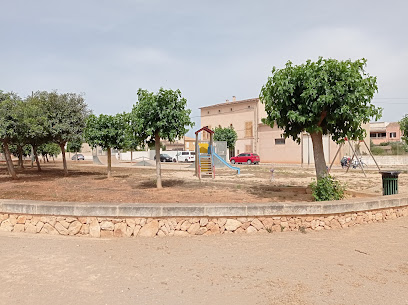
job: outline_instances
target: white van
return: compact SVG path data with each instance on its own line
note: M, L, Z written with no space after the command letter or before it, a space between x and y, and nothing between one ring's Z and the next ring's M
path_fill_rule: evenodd
M193 151L181 151L176 154L176 156L173 161L184 162L195 162L195 152Z

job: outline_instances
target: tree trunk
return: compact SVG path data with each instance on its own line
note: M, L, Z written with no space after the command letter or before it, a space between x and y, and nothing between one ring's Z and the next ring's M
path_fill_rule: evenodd
M327 176L327 167L324 155L322 138L322 134L321 132L318 132L314 133L310 133L313 145L314 160L316 173L316 176L318 180Z
M108 178L111 178L112 177L111 170L111 148L109 148L111 147L107 148L107 155L108 153L107 158L108 159L107 161L108 165L107 163L107 172Z
M31 168L33 168L34 156L33 147L31 144Z
M155 143L156 161L156 172L157 184L157 188L160 189L162 188L161 173L160 153L160 138L159 131L156 131L155 134Z
M21 169L24 169L23 153L23 150L21 145L16 146L18 147L18 151L19 165Z
M67 162L66 163L65 147L65 143L60 143L61 152L62 152L63 161L64 175L68 175Z
M7 142L3 142L4 153L6 160L8 171L12 179L17 179L17 176L14 167L11 157L11 154L9 149L8 144Z
M34 156L37 166L38 171L41 171L41 168L37 152L37 147L35 146L33 146L33 150Z
M46 154L45 156L47 163L49 162L48 155Z

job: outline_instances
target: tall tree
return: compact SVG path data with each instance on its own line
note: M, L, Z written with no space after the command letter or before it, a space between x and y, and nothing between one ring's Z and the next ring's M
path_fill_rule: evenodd
M330 134L337 143L343 142L346 137L352 140L362 140L366 134L361 125L370 121L372 117L379 120L382 110L370 103L377 89L376 78L368 75L364 70L366 63L366 59L340 61L333 59L327 59L319 58L316 62L308 61L301 65L293 65L289 60L283 69L272 68L272 76L268 77L267 83L261 88L260 99L265 105L267 117L263 122L273 127L276 123L283 131L284 137L292 137L295 141L300 142L300 134L305 131L309 133L312 139L317 180L327 176L327 169L323 151L322 136Z
M23 110L19 112L20 117L19 118L19 133L22 143L29 144L32 146L34 156L38 170L41 171L41 168L38 156L38 147L43 144L51 141L49 118L47 110L46 100L38 94L27 97L23 106Z
M403 133L403 134L402 138L406 145L408 145L408 114L406 114L401 120L399 123L400 125L400 129Z
M55 91L51 92L38 92L34 94L37 95L44 101L47 107L47 113L50 126L50 136L53 142L57 143L61 149L63 160L64 172L67 176L68 172L65 151L65 146L67 142L77 137L81 136L86 124L86 120L90 112L86 104L82 95L74 93L69 93L59 94Z
M160 159L160 139L168 140L172 142L177 138L183 137L189 130L185 128L189 126L193 127L194 123L190 119L191 110L186 108L187 104L187 100L181 96L181 90L166 90L162 88L156 93L150 92L146 90L138 89L138 101L134 106L131 115L131 121L132 127L138 137L144 140L148 143L155 143L156 159L157 188L162 188Z
M218 127L216 127L214 131L214 140L217 141L226 141L228 149L234 148L238 137L236 132L232 126L224 128Z
M9 146L17 135L16 130L17 121L16 116L16 110L19 103L21 103L21 99L14 93L5 93L2 91L0 91L0 139L6 160L8 171L12 179L17 179L17 177L11 157Z
M54 143L50 142L52 143L47 143L43 144L38 147L38 153L41 154L46 161L49 162L48 156L52 157L53 158L57 156L61 153L61 151L60 146L56 143Z
M127 133L128 124L127 120L128 116L124 114L108 115L101 114L100 116L90 115L86 122L86 127L84 131L84 135L85 141L93 147L100 146L102 149L107 151L108 162L107 171L108 178L111 178L111 149L121 149L125 147L127 138Z

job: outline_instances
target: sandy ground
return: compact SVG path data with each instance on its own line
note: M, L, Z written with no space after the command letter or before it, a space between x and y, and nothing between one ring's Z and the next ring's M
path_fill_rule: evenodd
M224 235L218 236L115 239L99 239L36 235L0 232L0 304L147 304L261 304L265 305L286 304L292 305L299 304L408 304L408 218L401 218L389 222L372 224L335 231L322 231L303 234L296 232L277 233L258 235Z
M147 167L138 167L128 164L115 165L112 179L106 179L106 166L96 166L91 163L74 161L69 163L69 176L63 176L61 163L52 163L42 164L43 170L40 174L36 169L18 170L19 180L13 181L6 175L4 165L0 166L0 198L11 199L30 199L56 201L74 201L93 202L98 201L111 202L178 203L186 203L271 202L312 201L312 197L306 188L315 178L314 167L306 168L295 166L259 165L241 166L241 175L237 175L230 169L216 169L216 179L204 179L200 182L198 178L194 177L194 169L187 164L163 164L162 176L164 189L158 191L155 187L155 168ZM358 170L352 169L347 173L339 167L331 171L335 177L347 185L347 190L353 192L347 196L375 196L382 193L381 176L375 168L367 169L367 178ZM408 175L404 172L400 177L400 193L408 193ZM270 170L273 166L275 170L272 182Z

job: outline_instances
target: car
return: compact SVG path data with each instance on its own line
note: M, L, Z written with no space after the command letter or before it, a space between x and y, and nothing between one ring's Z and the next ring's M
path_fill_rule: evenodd
M231 164L240 163L255 164L259 164L260 160L260 158L258 154L252 153L242 153L237 156L233 157L230 158L230 162Z
M182 151L177 153L175 159L174 157L173 162L178 162L176 161L183 162L195 162L195 152L193 151Z
M171 156L170 156L167 154L160 154L160 162L171 162L173 161ZM156 160L156 156L155 155L154 160Z
M85 158L83 154L76 154L72 156L71 160L85 160Z

